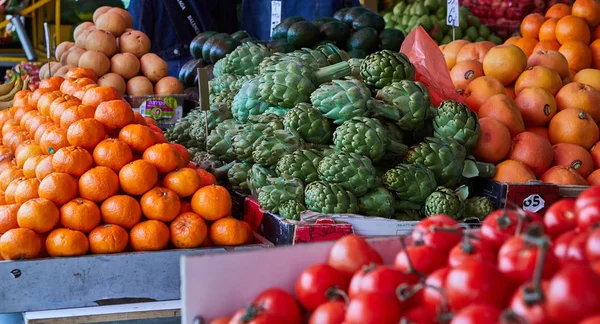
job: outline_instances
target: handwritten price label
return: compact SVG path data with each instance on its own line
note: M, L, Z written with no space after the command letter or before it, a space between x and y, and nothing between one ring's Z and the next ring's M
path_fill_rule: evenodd
M457 27L459 26L459 0L447 0L447 9L446 24L450 26Z
M279 24L281 23L282 17L282 1L272 1L271 4L271 25L270 36L272 36L274 28Z
M535 213L545 208L545 201L541 196L537 194L534 194L529 196L523 201L523 209L526 211L534 212Z

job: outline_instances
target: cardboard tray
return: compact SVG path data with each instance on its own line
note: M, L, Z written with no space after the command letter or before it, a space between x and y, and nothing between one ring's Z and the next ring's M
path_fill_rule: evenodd
M294 286L297 278L304 269L312 264L326 262L331 248L335 242L322 242L313 244L308 244L251 251L237 252L225 254L211 254L191 256L184 256L181 260L182 324L193 324L196 317L200 317L207 322L222 316L229 316L239 309L246 306L262 291L271 287L279 287L294 294ZM401 250L400 240L396 237L370 239L371 246L381 254L385 264L392 264L396 254Z

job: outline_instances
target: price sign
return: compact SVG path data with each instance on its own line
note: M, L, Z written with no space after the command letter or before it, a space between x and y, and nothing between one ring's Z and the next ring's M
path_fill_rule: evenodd
M540 195L536 194L533 194L524 199L523 204L523 209L526 211L534 212L535 213L545 208L545 201Z
M276 26L281 23L282 13L282 1L272 1L271 4L271 23L270 36L272 36L273 31Z
M447 9L446 24L450 26L457 27L459 26L459 0L447 0Z

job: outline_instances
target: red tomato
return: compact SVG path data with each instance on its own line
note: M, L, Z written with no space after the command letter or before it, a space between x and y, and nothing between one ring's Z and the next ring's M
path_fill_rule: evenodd
M379 264L383 263L382 259L378 252L373 249L364 238L354 235L347 235L337 240L330 252L329 257L328 264L346 275L350 279L355 272L361 269L362 266L371 264L372 263Z
M577 218L574 211L575 205L575 199L561 199L550 206L544 215L543 221L546 229L546 232L550 237L555 238L565 232L575 229L577 226Z
M532 305L528 305L525 301L524 296L524 289L532 289L532 283L526 283L517 289L509 305L510 309L517 315L523 318L529 324L545 324L549 322L546 307L544 300L541 301ZM547 294L549 283L548 281L542 281L542 292L545 297Z
M287 292L279 288L271 288L264 291L254 300L253 305L259 307L265 311L278 317L285 323L296 324L302 323L302 314L298 304L293 296Z
M251 306L250 307L243 309L237 311L229 322L229 324L284 324L284 322L278 317L276 315L264 312Z
M580 322L578 323L581 324L600 324L600 315L593 315L586 318Z
M436 316L436 312L431 310L427 306L423 305L419 305L406 311L403 316L400 323L411 323L426 324L430 324L437 323Z
M505 307L513 291L510 283L506 281L503 275L497 270L495 266L487 262L474 260L462 264L450 270L445 281L446 295L450 306L453 310L458 311L467 306L473 303L486 303L501 308Z
M600 186L595 186L597 187L592 187L588 189L587 189L578 196L575 203L575 208L576 212L577 212L583 208L591 204L593 204L600 200Z
M468 260L473 260L473 259L486 261L492 263L496 263L496 256L493 250L487 247L479 240L470 240L467 242L461 242L454 247L450 252L448 259L448 265L451 267L455 267L463 263Z
M309 324L342 324L344 320L346 311L346 306L344 301L340 301L334 300L325 303L319 306L312 314L309 320Z
M508 210L496 210L486 217L482 223L480 231L482 240L485 245L495 250L499 250L503 243L511 237L515 235L518 226L519 218L522 218L522 229L526 228L533 223L543 223L541 216L533 213L524 212L525 216L520 216L516 211Z
M464 308L459 312L454 315L450 323L451 324L477 324L486 323L490 324L499 323L499 318L502 312L501 309L495 306L481 303L477 303L468 306Z
M498 259L498 270L515 283L519 285L528 281L532 280L540 250L538 246L527 242L523 234L511 238L504 243L499 252ZM555 255L549 251L546 255L542 276L544 279L548 279L559 269L559 261Z
M402 315L398 301L381 294L375 293L366 293L357 296L351 300L347 308L344 324L398 324Z
M586 256L587 260L591 263L595 263L596 261L600 261L600 228L597 228L590 234L587 240L586 245Z
M439 215L433 215L422 220L413 228L412 237L413 241L423 241L426 245L447 251L451 249L461 240L463 229L458 226L458 222L452 218L446 215L441 214ZM434 230L437 228L456 229L456 232L438 231Z
M545 297L546 301L548 315L551 321L562 323L576 323L586 317L596 313L600 310L600 277L593 272L588 266L580 265L568 265L559 271L551 280L548 287L548 293Z
M320 305L325 303L329 300L326 294L330 288L337 288L345 291L348 284L346 277L338 270L327 264L316 264L305 269L301 274L297 280L295 288L297 298L300 303L306 310L310 311L314 310Z
M398 269L407 274L414 274L410 272L410 262L415 270L425 274L429 274L438 269L446 265L447 253L443 250L426 245L412 245L407 247L405 251L401 251L396 255L395 262L395 268Z
M600 276L600 262L595 262L590 265L590 266L593 271L598 275Z
M423 290L423 297L422 295L423 305L428 306L428 309L435 311L441 307L443 302L443 297L442 292L445 287L445 282L449 272L451 268L445 267L435 271L426 278L425 283L425 287Z
M557 238L554 244L553 253L563 265L575 263L584 264L586 263L586 243L590 234L586 232L582 232L570 231L572 232L567 232Z
M397 298L396 291L401 284L406 284L415 283L410 280L410 277L399 270L386 266L374 266L376 267L367 268L359 270L353 277L348 288L348 294L351 299L362 293L379 293L387 296L391 298Z
M595 202L589 204L584 207L577 209L577 224L579 229L583 231L589 230L593 228L600 223L600 200L596 200Z

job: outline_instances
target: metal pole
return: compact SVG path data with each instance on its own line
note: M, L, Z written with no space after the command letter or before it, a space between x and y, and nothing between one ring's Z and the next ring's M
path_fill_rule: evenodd
M14 26L22 46L26 55L28 61L33 61L37 60L37 56L35 52L31 42L28 36L25 28L21 20L21 16L16 15L11 18L11 22Z

